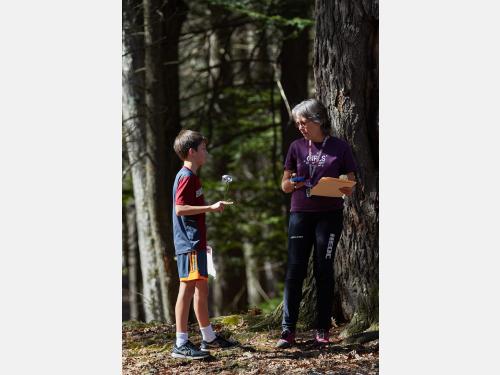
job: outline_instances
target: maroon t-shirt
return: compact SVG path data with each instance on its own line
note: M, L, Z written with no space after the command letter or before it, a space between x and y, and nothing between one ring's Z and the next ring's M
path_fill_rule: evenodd
M173 208L174 220L174 237L174 241L177 255L189 251L198 250L206 250L207 243L206 232L205 213L193 215L177 217L175 214L175 207ZM199 177L184 165L176 177L173 190L174 194L174 205L206 206L206 204L203 193L203 189Z
M290 145L286 159L284 169L297 173L297 176L302 176L310 180L313 187L321 177L333 177L337 178L341 175L356 171L356 165L350 147L346 142L335 137L330 136L327 140L320 156L320 150L322 146L322 142L316 143L311 141L311 158L309 158L309 141L303 138L295 141ZM291 198L291 212L320 212L331 211L343 208L343 198L334 197L312 196L308 198L306 195L306 186L294 191ZM312 177L309 174L309 164L317 165Z

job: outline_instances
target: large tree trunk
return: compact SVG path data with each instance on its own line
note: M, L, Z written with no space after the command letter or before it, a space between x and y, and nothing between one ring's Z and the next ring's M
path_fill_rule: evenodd
M147 156L145 160L148 210L151 217L152 246L158 262L157 267L161 297L163 318L169 322L174 322L175 286L176 281L171 238L168 232L170 222L168 213L171 213L171 199L169 186L173 183L171 164L168 159L173 157L171 150L168 134L177 134L180 129L178 110L179 103L173 100L169 103L167 97L167 91L177 91L175 79L172 83L167 80L167 67L173 65L177 68L177 49L172 46L178 44L178 38L182 21L176 13L174 1L164 2L153 0L143 0L144 14L145 60L146 143Z
M143 295L146 320L174 321L174 307L178 283L178 277L173 258L174 254L172 241L171 214L171 189L175 174L180 164L172 149L173 140L180 129L178 77L178 44L180 29L186 15L186 7L182 1L161 2L156 0L145 0L141 3L131 2L124 3L124 29L132 32L125 36L125 50L123 66L124 73L123 106L127 150L131 167L135 203L136 203L139 246L143 279ZM138 70L143 68L144 73L142 77L138 75ZM143 26L142 33L138 33L137 26ZM143 11L138 17L137 8Z
M141 270L143 277L143 286L142 295L146 321L157 320L162 320L161 301L161 296L159 292L159 281L157 275L157 260L154 253L154 249L151 245L152 239L150 219L145 192L146 184L146 179L144 165L142 161L144 152L140 145L143 138L137 109L133 95L129 90L130 88L129 81L132 80L128 76L124 82L123 95L124 99L123 110L124 124L129 161L132 176L134 196L137 212L137 232L139 247ZM128 64L124 61L123 68L125 76L133 75L133 71Z
M346 201L344 231L337 249L335 264L336 280L335 287L336 293L340 299L340 307L344 318L351 319L356 315L367 315L365 324L378 321L378 114L378 1L316 0L316 32L314 68L318 99L327 106L334 130L335 135L347 141L351 146L358 165L356 192Z

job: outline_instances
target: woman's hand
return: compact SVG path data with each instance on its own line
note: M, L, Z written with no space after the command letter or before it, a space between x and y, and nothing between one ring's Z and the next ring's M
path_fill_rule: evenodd
M354 187L343 187L338 189L340 191L347 196L351 196L354 190ZM355 176L353 172L351 172L347 174L347 180L354 181L355 181Z
M342 187L338 189L340 190L339 191L346 195L347 196L351 196L353 192L353 188L351 187Z
M292 186L292 188L291 192L292 192L301 188L306 184L303 182L291 182Z
M302 188L304 186L304 182L293 182L289 179L297 175L291 171L289 171L285 170L282 180L281 187L283 192L287 193L291 193L295 190Z

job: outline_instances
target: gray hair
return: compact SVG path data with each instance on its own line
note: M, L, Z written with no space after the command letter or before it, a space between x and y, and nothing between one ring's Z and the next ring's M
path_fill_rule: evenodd
M315 99L307 99L296 105L292 110L292 115L295 121L299 115L320 125L322 131L325 136L331 133L331 127L329 118L327 110L323 104L319 101Z

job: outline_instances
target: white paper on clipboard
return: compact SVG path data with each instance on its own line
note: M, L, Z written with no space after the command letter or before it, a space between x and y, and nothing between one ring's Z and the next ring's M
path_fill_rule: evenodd
M216 279L216 272L213 261L213 250L211 247L207 245L207 271L209 275L213 276L214 279Z

